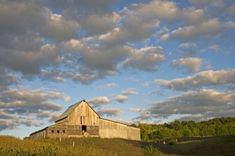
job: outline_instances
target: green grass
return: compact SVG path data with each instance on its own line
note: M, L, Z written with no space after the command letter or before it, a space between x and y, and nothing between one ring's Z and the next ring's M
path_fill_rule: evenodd
M235 136L223 136L221 137L216 137L199 140L192 141L182 142L172 145L164 145L160 144L156 145L163 153L167 154L186 155L193 155L204 156L208 155L209 156L214 155L212 156L219 155L235 155Z
M235 136L216 137L193 141L180 142L172 144L170 141L169 144L163 144L151 142L145 142L131 141L120 139L110 139L88 138L66 139L58 140L60 139L53 139L31 140L21 140L13 137L5 136L0 136L0 156L149 156L172 155L201 155L235 155ZM72 146L74 141L74 147Z

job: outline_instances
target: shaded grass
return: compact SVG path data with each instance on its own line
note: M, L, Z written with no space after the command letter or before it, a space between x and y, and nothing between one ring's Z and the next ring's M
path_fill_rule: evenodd
M193 155L204 156L208 155L209 156L214 155L212 156L219 155L235 155L235 136L233 135L234 136L230 136L216 137L199 140L182 142L172 145L155 144L163 153L167 154L186 155Z

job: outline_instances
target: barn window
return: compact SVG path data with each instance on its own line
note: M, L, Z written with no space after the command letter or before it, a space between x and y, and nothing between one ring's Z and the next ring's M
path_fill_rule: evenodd
M60 133L59 129L58 131L57 129L57 133Z
M64 133L65 133L65 130L61 131Z
M82 116L80 116L80 124L82 124Z
M54 130L51 130L51 133L54 133Z

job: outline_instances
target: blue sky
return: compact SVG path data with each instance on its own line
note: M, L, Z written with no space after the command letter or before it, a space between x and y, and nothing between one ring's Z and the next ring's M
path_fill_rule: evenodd
M17 1L13 0L6 1L0 0L0 130L0 134L22 137L27 136L32 132L49 125L69 106L83 99L87 100L102 117L129 123L137 123L141 122L158 123L169 122L176 119L200 121L218 117L235 116L235 54L234 50L235 40L235 4L233 0L184 0L180 1L160 0L133 0L129 1L119 0L66 0L62 1L58 0L51 1L43 0L34 1L30 0Z

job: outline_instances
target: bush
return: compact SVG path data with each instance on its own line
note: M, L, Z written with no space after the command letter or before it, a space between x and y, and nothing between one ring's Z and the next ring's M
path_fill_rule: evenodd
M154 145L147 145L149 146L145 147L144 154L144 156L159 156L163 154L157 149L159 148L152 146Z

